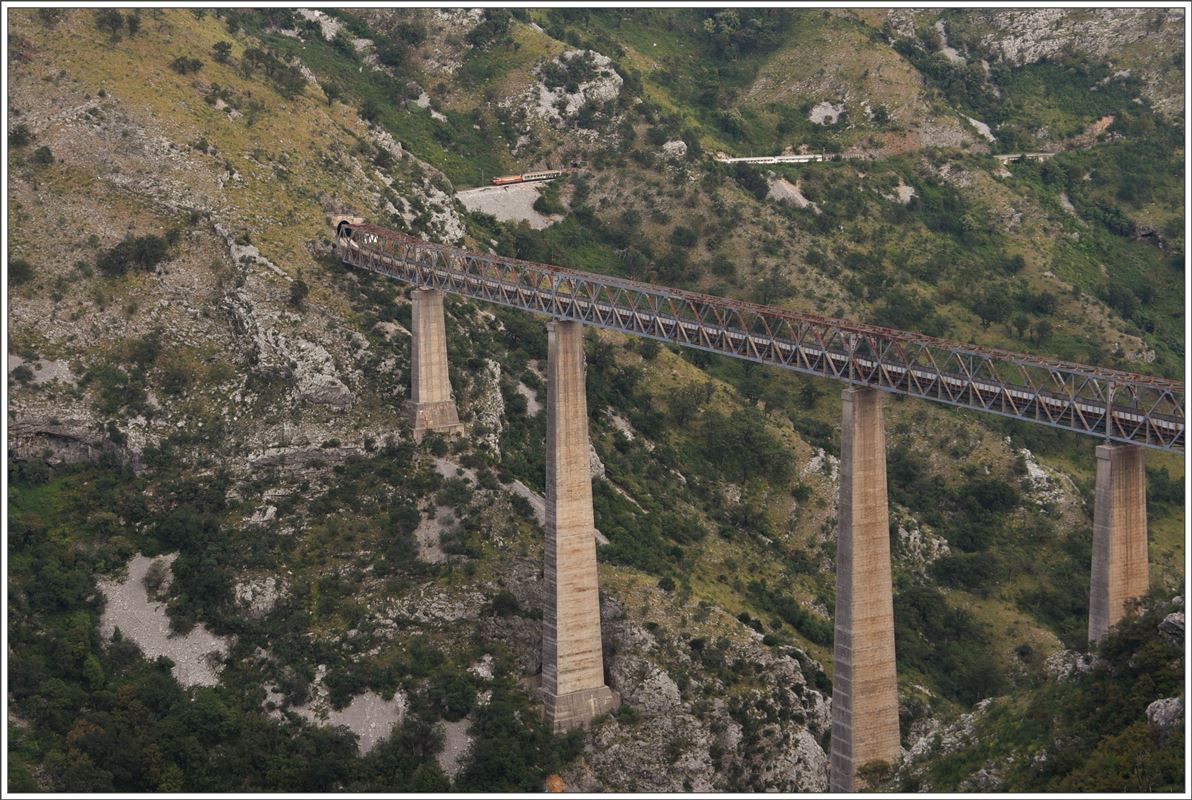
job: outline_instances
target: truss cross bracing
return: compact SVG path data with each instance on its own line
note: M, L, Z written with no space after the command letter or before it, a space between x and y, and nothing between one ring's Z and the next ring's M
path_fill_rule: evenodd
M1165 379L957 343L924 335L781 309L430 243L371 225L341 225L336 248L343 262L410 283L510 307L829 378L1104 438L1164 450L1184 450L1184 383Z

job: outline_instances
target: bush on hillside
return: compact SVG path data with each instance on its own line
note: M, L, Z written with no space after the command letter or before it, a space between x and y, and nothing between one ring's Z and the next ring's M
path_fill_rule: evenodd
M111 276L123 275L131 268L137 268L146 271L152 270L157 264L166 259L168 252L168 245L165 239L154 235L148 235L137 237L129 236L112 248L99 254L95 266L105 274Z
M170 62L169 66L174 71L183 75L190 74L198 71L203 67L203 62L198 59L179 56Z
M8 280L10 285L15 286L26 283L33 278L34 272L32 265L24 258L10 259L8 266Z

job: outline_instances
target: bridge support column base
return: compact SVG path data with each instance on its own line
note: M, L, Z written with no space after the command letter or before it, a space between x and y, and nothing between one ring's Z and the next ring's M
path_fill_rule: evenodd
M832 792L852 792L862 788L857 772L867 764L879 761L894 765L901 758L895 652L882 394L875 389L850 387L843 391L843 443L840 470L839 511L830 776L829 787Z
M417 403L413 401L406 401L406 411L411 421L415 441L420 442L428 432L433 432L447 434L461 433L464 429L463 424L459 421L456 406L453 400L427 403Z
M1144 450L1140 446L1125 444L1107 444L1096 447L1097 468L1088 637L1091 644L1097 642L1125 615L1129 601L1144 596L1149 588Z
M588 727L595 718L615 710L620 706L620 694L605 686L600 686L595 688L576 691L560 696L543 691L543 701L545 705L545 717L554 732L559 733L582 727Z

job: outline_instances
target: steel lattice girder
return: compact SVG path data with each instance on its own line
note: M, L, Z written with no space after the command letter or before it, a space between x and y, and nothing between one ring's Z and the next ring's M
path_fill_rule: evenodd
M336 245L343 262L406 282L529 311L857 384L1151 448L1184 450L1184 383L1176 381L962 344L920 334L759 305L435 244L370 225L342 226Z

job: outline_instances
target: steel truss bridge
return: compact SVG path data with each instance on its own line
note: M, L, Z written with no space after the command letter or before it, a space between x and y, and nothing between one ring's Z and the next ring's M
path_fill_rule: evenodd
M1136 445L1171 451L1184 451L1184 383L1175 381L958 343L919 334L728 299L436 244L370 225L340 224L335 245L342 262L412 284L532 312L860 385Z

